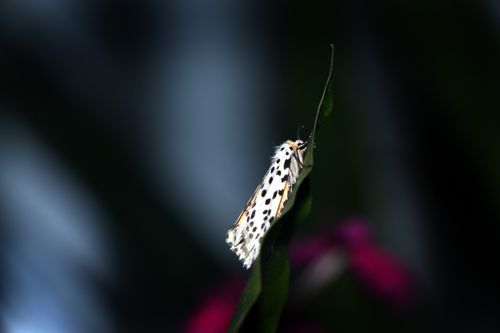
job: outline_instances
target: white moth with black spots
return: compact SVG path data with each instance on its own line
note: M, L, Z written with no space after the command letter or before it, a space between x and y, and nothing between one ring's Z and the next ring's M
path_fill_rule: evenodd
M275 221L281 214L288 198L290 194L293 190L300 172L304 165L304 155L307 148L307 143L300 140L293 141L288 140L276 148L271 165L268 171L232 227L227 231L226 242L230 245L230 249L238 256L239 260L243 262L243 266L249 269L259 254L263 237L273 221Z

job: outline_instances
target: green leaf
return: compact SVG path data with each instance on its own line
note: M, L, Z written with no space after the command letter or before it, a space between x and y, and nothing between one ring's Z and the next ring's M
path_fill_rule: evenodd
M227 332L238 332L248 314L259 297L261 291L262 285L261 286L260 260L259 262L255 262L250 276L246 286L240 297L237 307L233 315L231 322L230 327Z
M312 204L312 196L308 179L304 179L302 186L296 192L296 203L286 216L280 219L280 223L275 223L271 233L268 234L264 240L261 264L261 273L262 285L260 298L258 303L259 319L259 332L267 332L271 333L277 330L282 311L288 294L289 271L288 250L288 245L296 225L305 219L309 214Z
M326 119L331 113L333 109L333 91L332 82L333 72L334 50L334 45L330 44L331 50L330 66L328 75L323 91L317 110L312 132L310 138L310 142L315 146L315 137L320 128Z
M277 330L282 311L287 298L289 277L288 245L295 225L305 219L309 213L312 205L312 199L309 182L307 178L313 167L313 151L315 147L316 135L325 119L330 115L333 106L331 81L332 77L334 49L331 44L332 51L328 77L316 113L312 131L309 137L309 146L304 159L304 167L299 176L294 189L289 198L279 219L275 221L264 237L260 255L254 263L248 282L241 296L230 325L228 332L255 331L266 333L271 333Z

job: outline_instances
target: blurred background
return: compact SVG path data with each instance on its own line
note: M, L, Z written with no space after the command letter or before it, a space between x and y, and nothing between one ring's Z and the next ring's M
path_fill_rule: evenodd
M9 333L124 332L222 332L215 322L231 316L217 307L205 310L215 298L231 309L247 274L224 242L225 235L266 170L274 147L289 138L307 137L328 70L330 43L335 43L334 111L319 135L312 180L313 212L297 233L297 243L305 236L315 245L315 238L347 225L354 217L376 251L360 257L349 242L326 244L308 264L331 269L316 292L293 290L325 274L292 263L291 301L285 310L282 331L290 333L288 318L301 321L302 332L497 332L500 328L500 298L498 261L500 234L500 2L493 0L469 1L327 1L173 0L169 1L9 0L0 3L0 331ZM320 254L342 251L342 261Z

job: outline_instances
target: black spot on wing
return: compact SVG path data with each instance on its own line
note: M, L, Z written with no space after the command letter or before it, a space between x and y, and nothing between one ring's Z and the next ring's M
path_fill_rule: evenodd
M273 180L273 177L270 177L269 180L269 184L271 184Z
M278 192L278 193L281 197L283 195L284 191L283 189Z
M275 199L277 195L278 192L276 190L273 194L272 198Z
M270 173L273 173L275 169L275 167L273 166L270 171Z
M269 204L271 199L267 198L269 199L266 199L265 204L268 205Z
M278 170L277 173L278 176L281 176L281 170Z
M261 195L263 197L266 195L267 191L268 190L263 189L265 190L262 190Z
M255 210L253 210L250 218L253 219L255 216Z
M288 158L287 161L286 159L283 165L284 169L288 169L290 167L291 159L292 158Z

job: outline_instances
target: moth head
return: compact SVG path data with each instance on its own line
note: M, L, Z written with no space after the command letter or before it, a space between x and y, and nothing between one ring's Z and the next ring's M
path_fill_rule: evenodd
M303 160L305 152L307 149L308 143L307 141L297 140L289 143L292 147L296 149L296 154L300 162L300 163L304 163L304 160Z
M299 151L303 152L307 149L308 143L307 141L297 140L294 143Z

